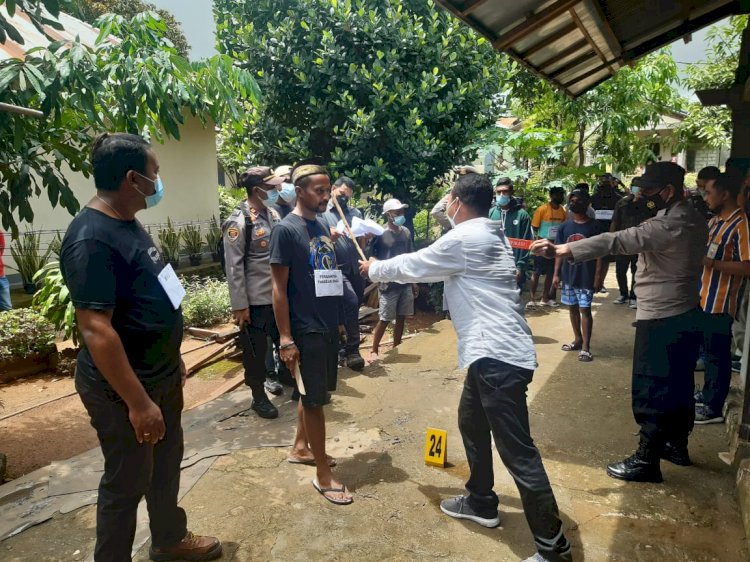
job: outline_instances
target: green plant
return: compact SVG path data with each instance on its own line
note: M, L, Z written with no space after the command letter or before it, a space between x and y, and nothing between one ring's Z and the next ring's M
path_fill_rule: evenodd
M183 248L188 255L189 256L201 255L203 248L203 242L200 225L188 224L181 229L181 237L183 241Z
M248 110L242 122L223 127L220 158L225 169L236 172L247 160L282 164L314 156L325 160L334 174L352 175L363 188L405 199L415 206L425 205L427 188L460 160L464 149L481 129L494 123L501 92L512 75L507 58L493 50L489 40L483 39L429 0L214 0L219 49L256 74L263 95L257 106Z
M246 197L245 190L233 188L229 188L222 186L218 186L220 220L224 222Z
M26 231L18 238L11 242L11 255L15 261L17 270L21 277L24 285L31 285L36 274L46 263L50 253L49 247L46 251L41 251L41 234L30 231Z
M49 252L54 255L59 261L62 244L62 240L61 236L60 231L55 231L55 234L48 246Z
M182 279L187 293L182 305L185 326L194 327L207 327L227 321L231 313L231 306L227 282L212 278L200 278L192 275L191 277Z
M205 240L210 252L215 253L217 246L219 242L222 238L222 231L215 216L213 216L205 236Z
M158 237L161 250L164 258L168 263L177 264L179 260L180 238L180 234L174 227L170 218L168 218L167 225L158 231Z
M42 354L48 354L55 351L55 330L53 325L39 313L30 308L22 308L0 313L0 360L4 360L27 357L31 355Z
M32 303L46 319L52 323L57 331L64 331L65 339L72 339L75 345L79 345L80 335L77 326L75 311L68 289L64 282L59 263L54 261L45 265L34 277L34 281L41 284L41 289L33 296Z

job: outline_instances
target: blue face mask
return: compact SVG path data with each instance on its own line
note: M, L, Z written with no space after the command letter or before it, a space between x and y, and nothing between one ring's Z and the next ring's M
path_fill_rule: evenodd
M260 187L259 189L265 193L267 199L262 199L262 203L269 208L273 207L277 202L280 195L279 191L275 188L268 191L262 190Z
M631 192L633 195L637 195L639 193L640 189L640 187L636 185L635 185L631 187Z
M136 191L144 197L146 205L146 208L150 208L154 207L160 203L164 196L164 190L163 183L160 177L158 175L155 181L142 174L135 172L140 176L145 179L154 183L155 192L151 195L146 195L135 187Z
M293 201L296 197L296 189L294 185L290 183L283 183L282 188L279 193L279 195L284 201L289 202Z
M404 225L406 221L406 217L402 215L394 217L393 221L396 226L402 226Z
M498 206L505 206L509 204L511 200L510 196L508 195L496 195L495 199Z

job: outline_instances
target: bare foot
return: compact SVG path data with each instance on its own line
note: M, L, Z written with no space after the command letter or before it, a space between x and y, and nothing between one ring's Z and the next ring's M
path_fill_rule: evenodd
M303 464L313 466L315 466L315 459L311 450L308 449L303 451L293 451L289 454L287 459L289 463L296 464ZM338 461L329 455L326 455L329 467L335 467Z
M323 480L319 481L316 477L312 482L313 487L330 502L339 505L347 505L353 503L353 497L352 495L343 484L332 478L327 483Z

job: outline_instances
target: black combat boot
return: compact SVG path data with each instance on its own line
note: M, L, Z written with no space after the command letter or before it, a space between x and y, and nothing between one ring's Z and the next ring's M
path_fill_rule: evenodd
M635 453L622 461L607 465L607 472L609 476L619 479L629 481L661 483L663 479L660 467L659 455L655 455L645 446L641 444Z

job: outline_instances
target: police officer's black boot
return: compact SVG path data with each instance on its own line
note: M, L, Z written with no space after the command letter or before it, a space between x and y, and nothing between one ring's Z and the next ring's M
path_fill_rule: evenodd
M692 462L689 456L687 442L681 443L674 441L667 441L659 454L661 458L679 466L691 466Z
M271 402L266 394L263 386L256 388L252 388L253 400L250 408L255 411L260 417L267 419L273 419L277 418L279 414L277 409Z
M629 481L662 483L663 479L660 467L660 462L658 452L651 451L648 446L641 443L637 451L632 455L622 461L607 465L607 472L609 476L619 479Z

